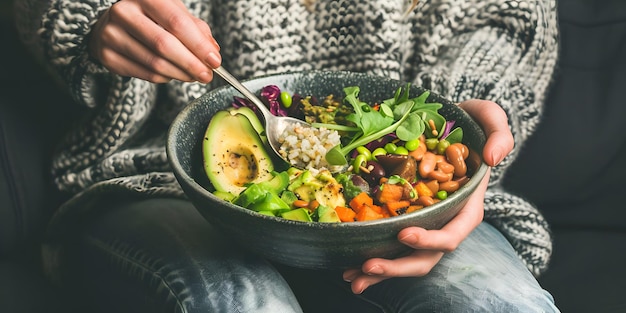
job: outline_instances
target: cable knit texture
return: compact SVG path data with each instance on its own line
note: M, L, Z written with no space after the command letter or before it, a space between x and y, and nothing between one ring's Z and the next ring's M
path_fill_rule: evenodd
M369 1L342 0L336 1L317 0L308 7L303 0L186 0L185 3L192 13L206 20L221 46L224 66L243 79L265 74L315 69L360 71L419 84L454 101L478 98L496 101L507 112L517 147L500 165L494 168L485 201L485 219L503 232L531 271L537 276L546 269L552 249L549 227L534 205L499 188L500 181L525 140L534 130L541 117L542 106L556 62L558 35L554 0L435 0L421 1L415 9L404 15L412 1L399 0ZM85 40L99 15L116 1L109 0L24 0L16 2L19 28L24 41L52 70L69 89L76 101L90 109L90 115L66 138L54 160L53 173L59 189L75 196L59 210L51 229L88 197L95 197L106 191L121 190L142 195L184 196L168 166L164 145L167 124L183 106L209 90L213 86L175 81L159 86L137 79L112 75L88 57ZM157 93L161 87L168 98L157 101Z

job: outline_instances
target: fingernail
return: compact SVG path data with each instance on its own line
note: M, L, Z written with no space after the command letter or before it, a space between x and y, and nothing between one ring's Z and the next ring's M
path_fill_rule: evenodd
M406 243L409 244L416 244L417 242L417 237L413 234L408 234L400 238L401 241Z
M377 266L374 266L367 271L367 274L374 275L380 275L384 273L384 271L381 267L376 265Z
M211 66L218 67L221 63L222 60L220 55L216 53L212 52L210 52L208 56L208 61Z
M219 44L215 39L216 38L211 37L213 43L216 47L219 51L221 48Z
M362 288L354 290L353 289L354 294L360 294L365 290Z
M494 162L494 166L496 166L502 161L503 157L501 150L502 149L496 148L492 151L492 158Z

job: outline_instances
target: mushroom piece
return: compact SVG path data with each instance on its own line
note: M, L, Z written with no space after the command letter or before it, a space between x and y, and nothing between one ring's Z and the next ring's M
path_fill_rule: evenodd
M417 162L414 158L410 156L406 156L401 164L397 166L391 171L391 175L397 175L405 179L410 182L412 182L416 179L417 171L417 166L418 168Z
M379 164L384 168L386 172L390 173L391 172L396 168L404 163L409 156L408 155L392 154L383 154L385 155L380 155L376 156L376 159Z

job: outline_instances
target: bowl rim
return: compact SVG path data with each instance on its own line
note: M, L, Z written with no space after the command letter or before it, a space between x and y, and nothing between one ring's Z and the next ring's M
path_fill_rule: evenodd
M295 221L273 216L264 215L252 210L242 207L221 199L205 188L184 170L177 157L175 133L180 133L185 120L189 116L196 106L201 105L202 99L212 94L230 90L234 92L234 88L228 85L223 85L209 91L192 101L179 112L170 125L167 133L166 152L169 163L179 183L184 188L183 184L204 198L208 198L216 202L220 202L230 209L234 209L240 213L264 219L277 223L324 229L339 228L352 228L373 225L384 225L392 223L401 223L413 220L417 217L435 213L439 211L448 203L461 198L464 193L473 193L487 173L489 166L485 163L481 153L479 152L480 164L468 182L458 190L451 194L446 199L417 211L376 220L334 223ZM304 70L256 76L242 80L242 83L253 82L259 80L273 77L307 75L322 75L327 74L360 76L370 78L375 77L396 82L401 85L407 82L387 77L358 72L322 70ZM448 104L455 104L451 101L428 89L418 86L429 91L431 95ZM473 123L477 123L466 111L455 105L461 113L466 115Z

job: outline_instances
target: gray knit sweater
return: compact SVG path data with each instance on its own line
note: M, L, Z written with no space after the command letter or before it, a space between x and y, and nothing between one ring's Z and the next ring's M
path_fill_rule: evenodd
M242 79L264 74L313 69L350 70L386 76L420 85L454 101L478 98L496 101L507 112L517 147L500 165L494 168L485 201L485 220L495 226L506 236L530 270L537 276L546 269L552 248L549 228L542 216L531 203L502 189L499 182L520 148L539 122L546 91L551 81L557 57L557 26L554 0L422 0L415 10L404 16L411 1L401 0L358 1L354 0L317 0L309 7L301 0L185 0L187 7L196 15L208 21L220 46L224 64L236 76ZM91 111L60 146L53 163L53 174L58 188L74 196L58 212L51 225L51 229L91 201L95 201L107 191L144 196L154 195L185 197L168 166L164 145L166 127L179 109L211 88L202 84L173 81L164 85L157 85L137 79L115 76L88 57L86 38L100 14L116 1L112 0L23 0L16 2L18 28L25 43L52 71L69 90L76 101Z

